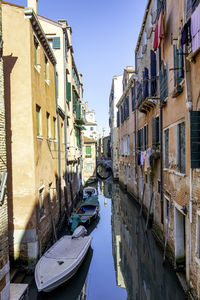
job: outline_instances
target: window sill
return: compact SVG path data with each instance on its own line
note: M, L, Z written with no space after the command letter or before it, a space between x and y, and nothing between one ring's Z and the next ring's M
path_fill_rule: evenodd
M183 177L186 177L186 174L178 172L178 171L167 169L169 168L164 168L164 172L165 171L172 174L185 178Z
M42 140L44 139L43 136L37 136L37 139Z

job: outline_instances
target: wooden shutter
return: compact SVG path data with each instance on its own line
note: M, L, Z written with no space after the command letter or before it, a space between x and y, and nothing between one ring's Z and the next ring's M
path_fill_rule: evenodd
M192 111L190 114L190 127L191 145L191 168L200 168L200 111Z
M91 146L86 146L86 155L91 155Z
M71 83L70 82L66 82L66 101L69 101L67 102L71 101Z
M152 118L152 145L155 145L156 141L156 129L155 124L156 126L155 118Z
M53 40L53 49L60 49L60 37L54 37Z
M166 129L164 133L164 143L165 147L164 152L165 150L164 155L165 153L164 158L164 164L165 168L169 168L169 129Z
M178 160L179 172L181 173L185 173L185 122L178 124Z

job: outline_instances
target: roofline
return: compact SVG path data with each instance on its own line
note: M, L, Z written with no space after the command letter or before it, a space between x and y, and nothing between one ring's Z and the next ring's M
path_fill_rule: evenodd
M24 8L26 7L12 3L4 1L2 1L2 4L5 4L10 5L16 7L25 9Z
M148 3L147 3L143 19L142 24L138 38L135 50L136 53L138 50L139 46L142 36L144 29L144 28L146 21L149 10L149 6L150 6L152 0L148 0Z
M40 41L44 48L46 53L53 64L54 66L56 63L56 59L52 50L50 46L46 37L46 36L45 32L44 32L42 27L37 16L32 8L26 7L25 6L24 11L25 18L29 18L32 25L35 33L36 33L37 37Z

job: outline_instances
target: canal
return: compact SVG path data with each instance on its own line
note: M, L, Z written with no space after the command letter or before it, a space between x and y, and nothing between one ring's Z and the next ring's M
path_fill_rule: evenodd
M100 205L100 211L99 218L89 230L90 234L93 238L91 247L84 261L76 275L72 279L62 286L50 293L38 293L33 278L28 276L26 278L26 282L29 283L30 291L29 299L84 300L121 300L125 299L132 300L180 300L185 299L184 294L175 273L171 268L167 261L163 264L163 254L157 245L152 235L151 230L145 231L145 219L140 216L140 211L138 205L135 200L121 190L119 185L111 181L106 183L100 182L98 185L98 189Z

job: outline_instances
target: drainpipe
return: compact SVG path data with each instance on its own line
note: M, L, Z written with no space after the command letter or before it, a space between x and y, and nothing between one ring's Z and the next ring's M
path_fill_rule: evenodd
M137 158L137 108L136 106L138 105L135 105L135 168L136 174L137 190L137 196L139 200L139 180L138 175ZM135 65L136 81L135 81L136 83L138 79L137 64L137 54L135 51ZM136 98L136 86L135 88L135 100ZM135 102L136 104L136 101Z
M68 172L67 171L68 153L67 144L68 140L67 135L67 102L66 104L67 98L67 87L66 89L67 83L66 68L66 64L65 47L64 49L64 58L65 56L64 63L64 93L65 97L64 102L65 115L64 126L65 136L64 134L65 142L65 186L67 186L67 176ZM63 34L63 45L65 45L65 37L67 33L66 34L66 29L64 29L65 34ZM67 52L67 49L66 50Z
M161 209L161 220L163 224L163 106L160 100L160 195ZM161 64L161 48L159 48L159 76L160 78Z
M58 89L57 82L57 78L56 65L54 65L54 69L55 83L55 89L56 103L57 121L58 139L58 176L59 192L58 190L59 196L58 194L59 200L59 210L60 220L62 216L61 198L61 160L60 141L60 123L59 116L58 103L57 94L58 96L57 89Z

